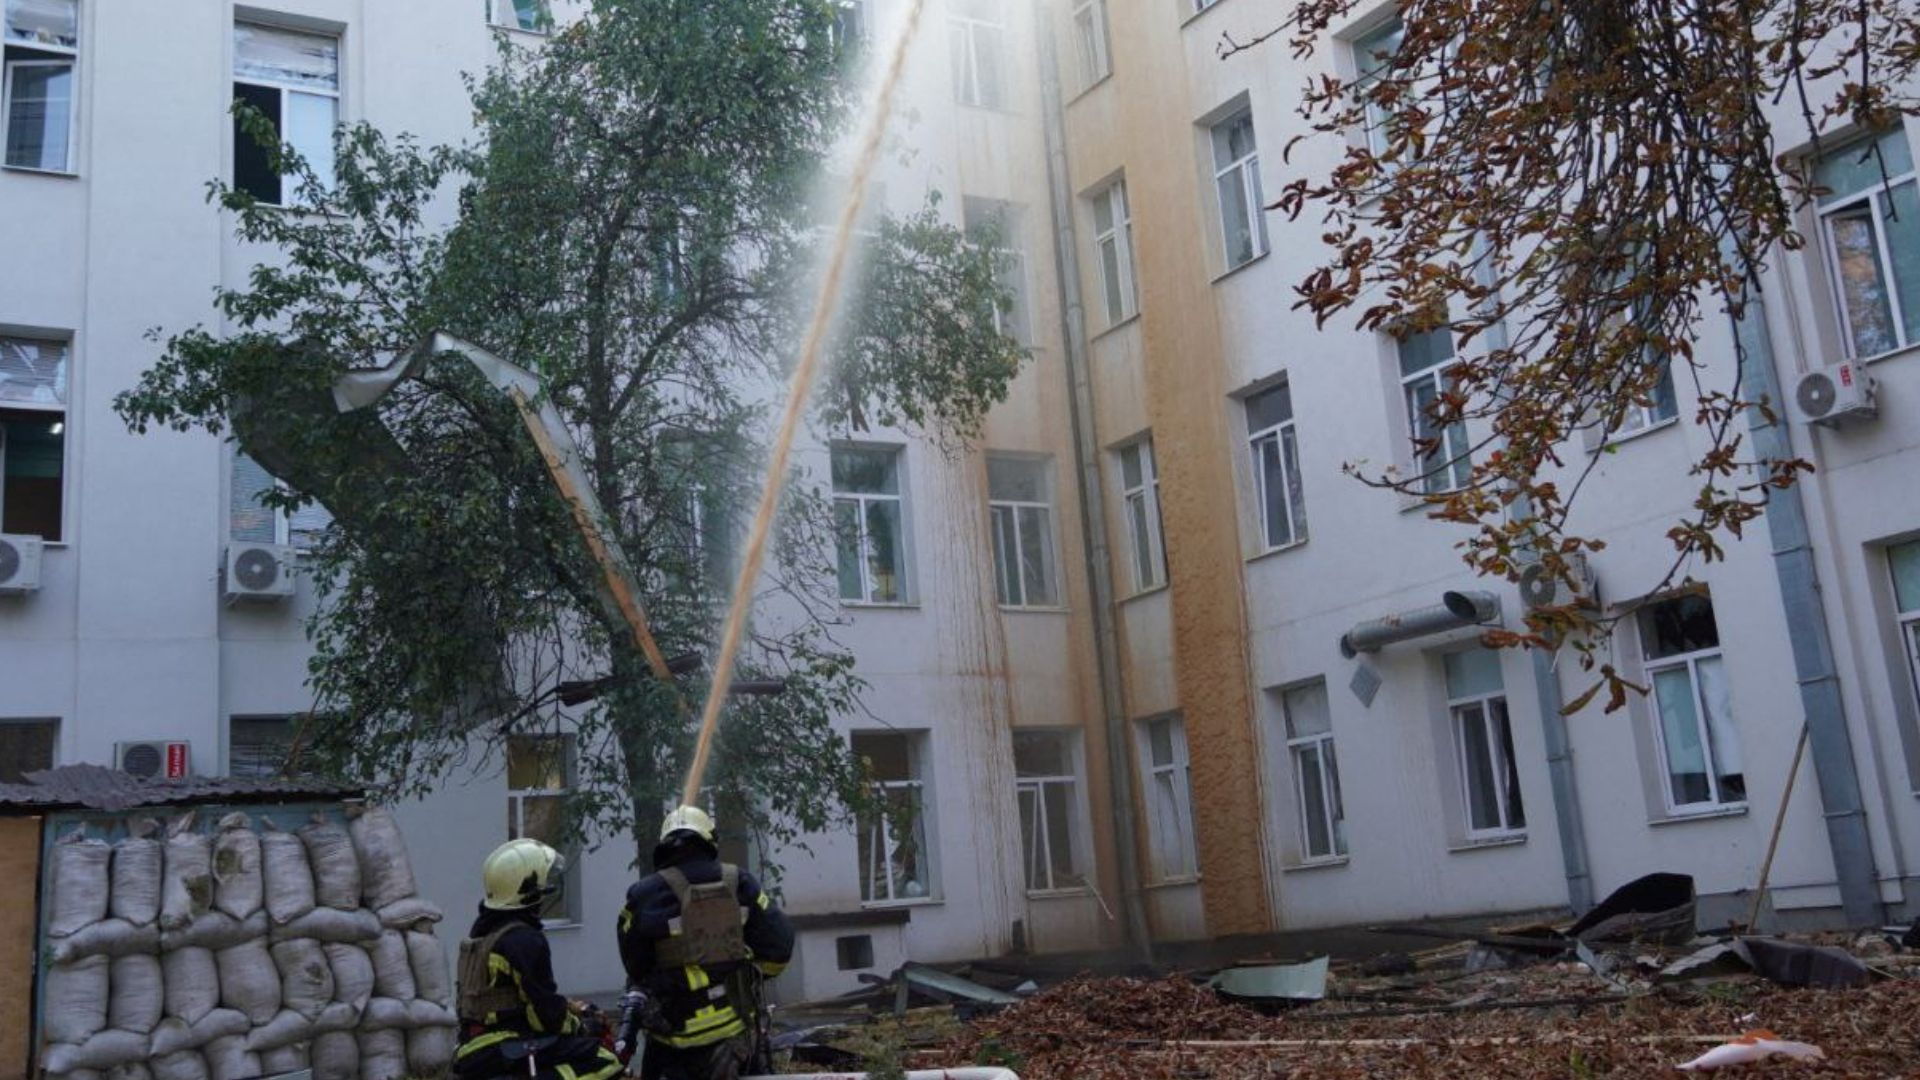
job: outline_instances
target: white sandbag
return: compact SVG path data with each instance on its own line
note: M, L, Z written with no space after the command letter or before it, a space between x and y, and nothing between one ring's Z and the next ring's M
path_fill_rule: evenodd
M413 976L410 957L405 936L395 931L386 931L368 945L368 951L375 973L375 993L380 996L404 1000L408 1000L417 996L418 990Z
M246 1048L252 1052L262 1052L276 1049L297 1043L304 1043L312 1038L314 1025L312 1019L291 1010L284 1009L267 1024L254 1027L246 1036Z
M457 1017L451 1008L423 999L416 999L407 1003L408 1022L404 1026L410 1029L429 1027L457 1027Z
M210 1080L253 1080L261 1075L259 1057L246 1049L246 1040L240 1036L230 1036L214 1040L203 1051L206 1058Z
M378 938L383 930L374 912L363 910L346 911L327 907L317 907L306 915L272 929L271 936L275 942L305 938L323 942L354 943L370 942Z
M325 1033L316 1037L311 1045L310 1056L313 1080L355 1080L359 1075L359 1050L356 1034L347 1031Z
M142 926L154 923L159 917L163 869L163 844L155 837L160 827L153 818L142 818L129 823L129 837L114 845L110 876L109 915Z
M215 955L219 976L222 1004L243 1013L255 1024L263 1024L272 1019L281 1007L281 983L279 974L265 940L255 940L217 951ZM218 1070L210 1055L209 1070Z
M219 996L218 973L213 951L200 947L188 947L164 954L161 961L163 974L165 1014L189 1024L197 1023L217 1007Z
M103 956L96 956L65 965L54 965L47 970L43 987L43 1033L48 1042L82 1044L105 1028L110 984L109 959Z
M205 1058L196 1051L183 1051L160 1056L156 1055L150 1062L153 1080L209 1080Z
M144 1035L108 1029L79 1044L56 1043L47 1047L42 1056L43 1065L48 1073L69 1073L79 1070L105 1070L146 1059L149 1052L149 1039Z
M160 923L163 929L181 929L212 908L213 884L211 873L211 846L209 838L192 831L194 816L191 812L178 817L170 826L164 852Z
M152 1054L157 1057L185 1051L197 1050L218 1038L245 1035L252 1026L246 1015L231 1009L215 1009L192 1025L173 1017L163 1020L155 1027L152 1037Z
M118 1066L109 1070L106 1075L106 1080L153 1080L153 1074L149 1065L143 1061Z
M83 831L77 829L53 844L48 875L52 884L49 935L63 938L106 917L109 907L111 847L103 841L86 838Z
M200 947L219 950L264 937L268 934L268 921L264 912L257 912L246 920L236 920L224 913L215 911L202 914L183 927L162 931L160 945L163 951L193 947Z
M358 1034L361 1080L405 1080L407 1074L406 1035L398 1029L370 1031L363 1030Z
M99 1070L83 1069L76 1069L66 1073L46 1073L46 1080L107 1080L107 1073Z
M361 1012L359 1027L362 1031L371 1030L406 1029L413 1025L407 1002L389 997L373 997Z
M274 924L285 924L312 911L315 906L314 881L304 841L296 834L282 831L270 820L265 820L259 835L265 906Z
M264 907L264 892L260 838L252 831L247 814L236 812L221 819L213 842L211 867L215 886L214 907L236 919L244 920Z
M444 912L436 904L419 897L410 897L378 909L378 916L384 928L398 930L431 929L431 925L444 919Z
M315 897L318 905L349 911L360 908L361 879L359 863L349 833L339 825L327 821L316 814L312 823L299 829L298 833L306 847L315 885Z
M264 1075L277 1076L308 1069L310 1065L310 1055L308 1046L302 1042L258 1053Z
M390 810L384 807L365 807L350 821L349 832L360 866L363 897L367 908L383 909L416 895L417 889L403 835Z
M327 943L323 948L333 975L336 1001L348 1004L357 1012L365 1006L374 993L375 975L371 959L365 949L357 945L341 943Z
M457 1031L452 1027L422 1027L406 1035L407 1058L413 1077L437 1077L446 1072L453 1060L457 1046Z
M430 932L411 932L405 936L417 997L441 1005L451 1005L453 989L446 953L437 935Z
M92 956L118 957L139 953L154 953L159 949L161 936L155 924L136 925L124 919L108 918L93 923L66 937L54 939L51 958L54 963L70 963Z
M108 1027L143 1034L150 1033L162 1017L165 1003L165 988L161 959L155 955L131 955L111 960Z
M316 1036L331 1032L351 1031L358 1026L361 1010L360 1006L349 1004L345 1002L335 1002L327 1007L313 1023L313 1030Z
M315 1017L334 1000L335 987L333 974L321 943L310 939L297 939L273 944L270 951L281 980L282 1007L296 1012L310 1020Z

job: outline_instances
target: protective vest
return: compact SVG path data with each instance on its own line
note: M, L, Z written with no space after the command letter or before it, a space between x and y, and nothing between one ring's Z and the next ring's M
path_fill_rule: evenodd
M678 903L680 915L668 925L678 924L672 935L656 944L655 953L659 962L669 966L704 965L740 961L749 956L743 930L748 913L738 900L739 870L734 865L722 864L720 881L693 885L678 868L670 867L659 871L660 876L672 891Z
M494 986L491 979L490 958L496 945L507 932L515 928L517 924L509 922L478 938L469 938L462 941L459 948L457 979L457 1015L462 1023L485 1024L490 1015L519 1010L524 1004L521 994L513 985Z

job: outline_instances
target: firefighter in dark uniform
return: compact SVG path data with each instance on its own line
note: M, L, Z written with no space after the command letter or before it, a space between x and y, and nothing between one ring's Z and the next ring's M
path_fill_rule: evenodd
M452 1075L463 1080L515 1076L551 1080L609 1080L623 1071L617 1058L593 1039L579 1033L579 1021L557 989L541 915L561 891L565 858L549 846L530 839L516 839L495 848L483 865L485 893L480 912L459 952L457 1008L462 1042L456 1054Z
M631 986L647 996L642 1077L646 1080L733 1080L759 1051L759 981L782 972L793 954L794 936L791 925L749 872L719 860L712 817L698 808L682 806L666 817L654 855L655 872L631 886L619 922L619 949Z

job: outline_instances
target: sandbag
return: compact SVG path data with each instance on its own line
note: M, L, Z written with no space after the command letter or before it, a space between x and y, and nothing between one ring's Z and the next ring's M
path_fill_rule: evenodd
M357 945L341 943L327 943L323 948L333 975L336 1001L348 1004L357 1012L365 1006L374 992L375 974L371 959L365 949Z
M107 917L109 905L111 847L103 841L88 839L82 830L77 829L54 843L47 874L52 884L49 934L54 937L64 937Z
M108 1013L108 1027L143 1034L149 1034L162 1017L165 1003L165 992L161 961L156 955L131 955L110 960L110 987Z
M221 819L212 846L212 872L214 883L214 906L235 919L243 920L262 909L264 902L261 841L251 829L247 814L236 812Z
M201 915L182 928L162 931L160 942L162 951L193 947L200 947L218 950L265 937L268 932L268 921L264 912L258 912L244 921L236 920L222 912L215 911Z
M417 997L441 1005L452 1005L452 984L445 951L436 935L430 932L410 932L405 937Z
M457 1026L457 1017L451 1008L423 999L416 999L407 1003L408 1020L404 1026L410 1029L429 1027L446 1027L451 1028Z
M306 847L315 885L315 897L318 905L350 912L360 907L361 879L359 863L347 830L316 815L312 823L297 830Z
M213 1041L204 1049L210 1080L253 1080L261 1075L259 1057L246 1049L246 1040L240 1036L228 1036Z
M361 1011L359 1027L362 1031L371 1030L406 1029L412 1026L412 1018L406 1001L388 997L373 997Z
M383 909L416 895L417 889L403 835L390 809L377 807L363 807L350 821L349 832L360 865L363 897L367 908Z
M153 1080L153 1075L148 1063L141 1061L114 1067L107 1072L105 1080Z
M143 927L157 921L160 909L163 865L162 843L155 837L160 825L153 818L142 818L129 823L129 837L114 845L110 876L109 915Z
M315 1038L310 1049L310 1066L313 1071L313 1080L356 1080L359 1074L359 1051L357 1036L349 1031L323 1033Z
M56 1043L47 1047L42 1056L43 1067L50 1073L69 1073L79 1070L103 1070L143 1060L149 1055L149 1041L148 1036L108 1029L79 1044Z
M217 1007L219 998L218 973L213 951L200 947L188 947L164 954L161 961L163 974L165 1014L190 1024L199 1022Z
M152 1037L152 1054L157 1057L185 1051L197 1050L218 1038L245 1035L252 1025L245 1015L231 1009L215 1009L198 1021L190 1024L175 1018L164 1019L155 1027Z
M55 964L69 963L92 956L118 957L138 953L155 953L160 946L161 935L155 924L136 925L124 919L108 918L93 923L66 937L54 939L50 957Z
M272 929L271 936L275 942L305 938L326 942L349 943L371 942L379 937L382 931L378 918L373 912L364 910L345 911L327 907L317 907L306 915Z
M315 905L314 881L304 841L297 835L280 830L271 820L265 820L259 838L261 850L264 904L274 924L288 923L312 911Z
M99 1070L83 1069L76 1069L66 1073L45 1073L46 1080L106 1080L107 1073Z
M331 1032L351 1031L358 1026L361 1007L343 1002L335 1002L327 1007L313 1023L313 1030L316 1036Z
M170 824L164 852L160 923L163 929L181 929L212 908L213 884L211 872L211 845L208 837L192 832L194 816L190 811Z
M272 1019L281 1007L281 978L265 942L256 940L218 951L215 955L219 976L222 1004L245 1014L255 1024L263 1024ZM209 1069L218 1072L218 1066L209 1055Z
M281 980L283 1008L296 1012L310 1020L315 1017L334 1000L334 978L321 943L310 939L297 939L272 945L270 951Z
M407 1073L406 1040L404 1032L397 1030L362 1030L358 1035L361 1080L405 1080Z
M406 1034L407 1059L412 1075L416 1077L436 1077L442 1075L452 1063L457 1047L457 1031L452 1027L422 1027Z
M288 1009L284 1009L267 1024L255 1027L246 1035L246 1049L251 1052L261 1052L273 1050L297 1043L305 1043L313 1037L313 1019Z
M308 1046L302 1042L258 1053L264 1075L276 1076L308 1069L310 1065L310 1056Z
M185 1051L154 1057L150 1062L153 1080L209 1080L205 1058L196 1051Z
M48 1041L56 1043L82 1044L105 1028L110 985L109 960L103 956L96 956L65 965L55 965L47 970L43 987L43 1034Z
M413 976L409 952L405 936L395 931L386 931L367 946L375 974L375 995L405 1000L417 997L418 990Z
M378 916L383 927L397 930L430 929L432 924L442 920L445 914L438 906L420 897L410 897L378 909Z

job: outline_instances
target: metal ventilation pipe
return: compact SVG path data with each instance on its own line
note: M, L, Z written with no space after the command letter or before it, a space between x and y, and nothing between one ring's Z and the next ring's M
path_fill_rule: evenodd
M1463 627L1494 622L1499 618L1499 601L1494 593L1481 591L1467 592L1449 591L1442 594L1442 604L1358 623L1342 636L1339 643L1342 655L1350 660L1362 652L1374 652L1387 645Z

